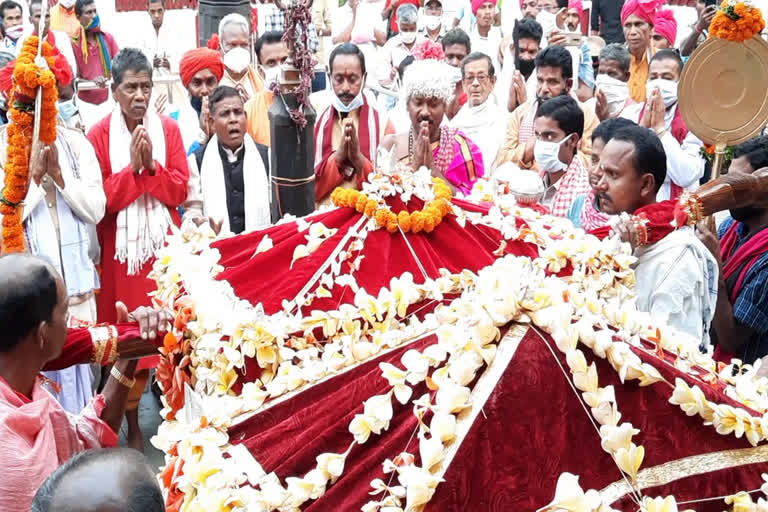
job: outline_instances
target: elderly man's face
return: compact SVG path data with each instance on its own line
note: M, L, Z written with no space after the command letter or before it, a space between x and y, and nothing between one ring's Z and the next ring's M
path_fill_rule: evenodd
M439 98L433 97L428 98L412 96L408 101L407 106L414 134L420 133L421 127L421 123L425 121L429 123L430 140L435 141L439 139L439 128L445 114L446 105L445 101Z
M610 59L600 59L598 67L598 74L604 74L619 81L627 82L629 78L629 71L623 69L618 61Z
M357 55L348 55L340 54L335 56L331 70L332 86L335 94L344 105L349 105L361 91L364 81L360 60Z
M625 21L623 25L624 36L630 53L636 55L649 47L651 38L651 25L647 22L636 15L632 13Z
M249 50L249 37L246 31L241 25L233 24L228 24L222 32L222 36L220 42L220 46L222 53L225 53L236 47L240 47Z
M113 98L120 106L122 112L127 119L138 120L143 118L146 113L150 100L152 89L152 76L146 71L135 71L129 70L124 73L122 82L113 88Z
M599 177L597 184L593 187L602 212L611 215L619 214L623 212L632 213L643 204L643 192L648 193L648 187L653 186L654 180L652 175L642 172L636 168L634 155L635 147L631 142L615 140L608 141L600 155L597 173Z
M580 14L577 8L570 8L566 11L565 20L565 25L567 29L572 32L576 30L580 24Z
M215 74L210 69L206 68L197 72L190 81L187 88L191 96L195 98L200 98L205 96L209 96L218 85L218 80Z
M490 76L489 62L484 58L465 63L463 70L463 89L468 95L468 100L471 106L479 106L485 102L493 89L495 82L495 76Z
M223 145L231 150L235 150L240 147L243 143L246 131L246 115L244 109L244 104L240 96L231 96L220 100L216 104L211 106L211 113L214 129L219 140Z
M462 61L468 54L466 46L462 44L453 44L446 46L444 51L446 63L454 67L459 67Z
M537 98L542 101L562 95L568 94L572 83L572 79L564 79L561 68L549 67L541 67L536 69L537 79Z

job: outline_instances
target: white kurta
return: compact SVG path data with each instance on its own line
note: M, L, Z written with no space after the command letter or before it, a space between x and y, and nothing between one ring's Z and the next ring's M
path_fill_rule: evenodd
M718 267L712 255L698 239L692 228L685 227L671 233L657 243L650 246L637 249L634 255L639 258L635 268L636 276L637 306L639 310L649 312L658 320L707 343L709 339L709 327L714 314L717 297Z
M667 130L660 138L667 157L667 177L657 195L657 201L662 201L670 198L670 180L686 190L695 190L699 185L699 181L704 174L705 166L705 160L701 157L700 152L703 142L690 131L681 145L670 131L671 123L678 105L674 105L666 113L665 117ZM627 106L620 115L637 123L640 121L640 114L644 105L643 102Z
M506 105L500 105L492 92L486 101L477 107L471 107L468 101L450 122L451 126L458 128L473 142L478 146L482 154L486 177L490 175L498 150L503 143L506 136L506 126L508 118L506 111Z

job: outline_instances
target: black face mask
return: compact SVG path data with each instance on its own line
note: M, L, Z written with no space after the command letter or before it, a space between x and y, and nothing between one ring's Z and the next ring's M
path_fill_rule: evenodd
M202 107L202 97L191 97L190 100L191 105L193 108L197 113L198 117L201 115Z
M520 72L522 74L527 77L532 73L535 68L535 60L524 60L516 57L516 67Z

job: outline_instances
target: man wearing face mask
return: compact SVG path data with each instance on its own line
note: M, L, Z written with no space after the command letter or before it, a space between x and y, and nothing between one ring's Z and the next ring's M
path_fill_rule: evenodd
M232 87L239 91L245 102L256 93L264 89L263 79L251 65L249 22L241 15L237 13L230 13L219 21L218 36L219 49L222 55L225 72L220 84Z
M365 57L357 46L351 43L344 43L333 50L329 58L331 82L333 89L332 105L319 115L314 129L315 151L316 202L321 203L337 186L360 189L368 174L374 170L376 151L384 135L395 131L384 115L371 106L363 91L366 74Z
M187 210L184 215L184 219L200 217L208 219L217 231L238 234L269 225L271 221L269 201L268 162L268 150L265 146L255 144L246 131L246 116L242 99L235 89L227 86L217 87L210 96L210 112L212 135L207 145L198 149L188 158L191 180L199 175L199 182L189 186L198 191L202 203L201 211Z
M528 97L534 97L536 89L535 60L539 52L543 33L541 26L535 19L525 18L516 23L511 40L503 42L502 63L507 62L508 64L502 68L501 76L497 83L496 90L497 98L507 98L507 111L512 112L519 106L526 103Z
M418 12L416 7L411 4L404 4L397 9L397 15L399 31L397 35L388 40L383 47L381 53L382 71L387 74L379 77L380 84L392 90L395 77L397 76L397 69L404 58L412 53L413 47L427 39L417 32L417 28Z
M576 198L590 190L588 173L577 153L584 126L584 115L577 102L569 96L558 96L543 103L539 109L534 124L535 137L534 156L547 190L541 203L549 207L551 215L565 217Z
M536 70L537 84L536 97L519 106L512 114L507 126L505 142L500 149L496 159L496 167L510 161L525 169L538 169L534 156L534 147L536 140L534 129L534 122L537 110L546 100L559 96L570 95L573 82L572 58L567 50L559 46L551 46L541 51L536 58ZM580 138L579 156L586 163L591 149L591 134L599 122L593 108L584 103L577 102L584 114L584 123L583 134Z
M60 0L50 9L51 19L51 30L64 32L73 40L77 38L80 32L81 26L74 11L76 0Z
M247 118L248 132L255 142L270 147L271 145L270 126L268 112L272 104L274 95L270 88L273 84L278 83L281 65L286 62L289 56L287 46L282 40L283 32L270 31L261 35L254 46L259 66L259 72L265 83L265 88L257 93L245 103L245 110Z
M5 0L0 5L0 13L2 20L5 36L2 41L1 49L15 53L18 40L20 39L24 30L22 15L22 9L20 5L12 0Z
M441 0L429 0L424 6L420 18L421 34L433 42L440 43L444 33L442 21L443 9Z
M443 124L447 103L452 96L454 87L445 63L434 60L415 61L405 70L403 86L403 97L406 101L411 124L410 129L406 132L386 137L382 142L382 149L390 152L392 159L415 170L425 167L431 170L434 176L444 179L455 189L464 194L469 194L478 178L484 176L484 164L481 151L469 138L456 128Z
M595 108L597 116L601 121L620 116L626 107L635 103L629 96L628 82L630 74L630 54L624 45L617 43L611 43L601 50L596 81L596 104Z
M77 64L78 78L95 81L101 88L97 89L79 91L78 96L82 101L95 105L99 105L107 101L109 95L106 85L111 76L112 59L119 50L117 43L112 35L102 30L95 0L77 0L75 7L75 13L81 25L80 33L77 40L73 42L73 49Z
M677 199L684 190L697 187L705 169L705 161L700 155L700 150L703 144L686 126L678 107L678 84L683 64L678 54L673 50L660 50L651 60L647 87L648 101L627 107L621 116L637 122L642 126L654 130L661 140L667 156L667 177L659 191L658 200Z
M94 263L90 257L91 233L104 216L106 202L99 165L92 146L80 130L67 128L67 122L73 114L73 75L64 57L58 53L54 69L59 95L56 143L42 146L38 155L33 155L29 170L33 177L25 202L23 225L30 252L52 263L60 275L64 276L70 313L81 322L93 325L97 322L94 290L100 287ZM47 377L62 387L55 397L68 412L78 414L92 398L92 378L90 364L80 364L61 370L46 372ZM7 131L3 130L0 142L0 166L6 167ZM0 167L0 181L4 173Z

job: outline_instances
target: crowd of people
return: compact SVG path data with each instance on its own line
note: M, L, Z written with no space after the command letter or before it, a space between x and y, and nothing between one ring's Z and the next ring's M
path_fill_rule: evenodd
M697 20L688 32L661 0L592 0L589 20L581 0L507 0L500 9L496 0L349 0L336 9L316 0L306 38L317 63L309 99L317 114L314 130L315 202L325 206L336 187L359 188L376 167L427 168L467 197L479 179L493 180L496 173L525 173L540 178L544 192L539 206L587 231L616 230L635 248L638 306L714 348L716 357L753 362L768 354L768 209L735 208L715 233L704 227L670 229L670 203L708 180L711 167L700 140L687 128L680 111L678 84L687 58L703 40L716 8L703 0L696 1ZM14 61L29 36L40 36L57 50L58 132L55 144L43 145L36 157L43 162L24 203L24 231L31 256L0 257L0 311L5 325L20 325L0 335L0 418L6 424L36 415L37 429L21 428L36 449L4 448L4 467L14 466L17 477L0 485L0 502L19 509L58 510L87 494L95 511L106 501L144 500L129 510L163 510L142 461L127 452L86 452L55 468L83 449L115 445L115 433L125 412L129 447L143 448L137 408L156 360L118 364L111 373L85 364L45 373L47 392L34 377L60 351L66 326L119 322L133 309L137 319L155 318L146 338L159 333L158 313L143 310L155 285L147 276L172 224L208 222L218 233L242 233L274 223L270 208L271 145L269 112L289 54L283 14L270 0L255 6L252 20L234 12L224 16L207 46L173 53L173 28L164 22L165 1L148 0L148 20L133 43L121 46L101 23L96 0L58 0L40 26L42 0L0 2L2 116L6 115ZM750 173L768 166L768 138L760 136L735 148L730 173ZM81 487L74 475L104 473L105 464L116 469L99 493ZM0 163L4 166L9 139L4 128L0 134ZM626 213L645 218L645 230L627 220ZM50 431L53 423L64 429L70 417L71 436ZM43 443L34 440L44 430L52 436ZM22 323L14 315L27 306Z

